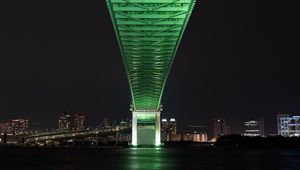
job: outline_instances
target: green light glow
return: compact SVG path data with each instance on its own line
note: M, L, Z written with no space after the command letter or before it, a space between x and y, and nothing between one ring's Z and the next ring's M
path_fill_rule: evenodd
M150 110L155 111L159 110L164 87L174 58L182 36L196 0L106 0L115 30L125 66L128 76L133 103L133 110Z
M160 136L160 112L139 111L133 111L132 124L132 144L133 146L137 145L146 146L159 146L161 141Z
M158 146L159 147L161 145L160 142L155 144L156 148L155 148L156 150Z
M149 114L142 112L144 113L138 114L137 113L138 119L138 121L152 121L152 123L155 119L155 114Z
M162 170L169 169L168 167L169 165L165 163L168 161L168 155L165 154L164 150L159 149L147 148L133 148L135 149L130 149L130 151L128 155L128 163L127 161L128 166L123 169L138 170L142 169L145 170Z

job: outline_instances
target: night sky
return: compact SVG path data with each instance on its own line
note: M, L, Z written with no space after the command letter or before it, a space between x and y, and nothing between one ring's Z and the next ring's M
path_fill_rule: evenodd
M300 74L298 58L300 54L299 44L300 36L299 19L300 13L296 1L230 0L198 0L184 35L170 74L163 98L164 110L161 117L175 117L181 126L192 124L204 126L203 130L212 133L212 117L224 117L232 132L241 133L242 122L255 117L265 117L266 133L276 133L276 112L300 113ZM49 1L32 0L1 1L0 32L0 121L21 117L30 119L30 123L34 123L34 128L57 128L57 112L63 111L80 112L88 112L88 125L96 125L105 117L116 120L131 117L129 106L131 99L127 78L111 21L104 0L90 0L86 1L72 0L53 0Z

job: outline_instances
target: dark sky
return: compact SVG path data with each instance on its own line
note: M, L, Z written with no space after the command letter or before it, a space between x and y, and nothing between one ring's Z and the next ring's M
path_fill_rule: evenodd
M163 99L164 110L162 117L174 117L183 125L189 124L204 125L204 130L211 133L213 117L224 117L233 132L239 134L242 122L251 118L261 116L265 118L266 129L267 133L276 133L276 112L298 113L300 110L299 49L300 29L298 25L299 21L299 10L294 1L234 0L199 0L196 5L183 38L170 74ZM88 124L96 125L105 117L112 119L118 119L130 117L129 105L131 98L124 68L111 21L104 0L90 0L86 1L72 0L54 0L48 1L32 0L1 1L0 32L0 121L21 117L29 117L31 122L35 122L35 127L48 128L57 127L57 111L88 112Z

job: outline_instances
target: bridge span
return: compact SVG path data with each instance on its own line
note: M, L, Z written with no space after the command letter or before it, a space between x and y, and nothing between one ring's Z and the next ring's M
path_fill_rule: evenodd
M160 133L160 114L162 110L161 100L168 76L174 59L182 37L195 4L196 0L106 0L112 22L119 45L121 53L126 70L131 92L132 100L131 110L132 112L132 145L155 145L157 146L161 144Z
M124 133L128 132L128 134L131 130L131 125L126 125L128 126L118 126L110 128L102 129L97 129L78 131L73 131L55 132L51 132L34 134L30 134L23 136L24 138L24 143L32 143L48 141L53 140L73 139L79 138L92 137L100 137L104 136L113 135L117 133Z

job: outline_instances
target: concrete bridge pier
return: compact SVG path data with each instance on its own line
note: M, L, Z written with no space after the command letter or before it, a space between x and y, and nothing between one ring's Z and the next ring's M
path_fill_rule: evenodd
M132 114L132 145L135 146L158 146L161 144L160 133L160 111L151 111L145 110L147 111L133 111Z

